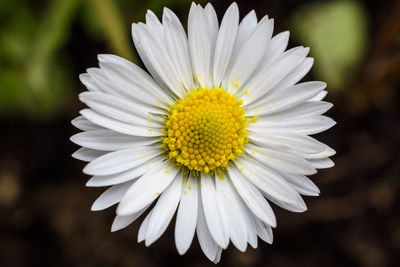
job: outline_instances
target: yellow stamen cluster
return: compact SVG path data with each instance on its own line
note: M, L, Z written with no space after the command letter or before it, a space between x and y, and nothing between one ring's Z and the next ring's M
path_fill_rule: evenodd
M221 88L203 88L194 90L183 99L173 104L170 112L167 118L166 125L167 133L163 140L170 158L192 170L207 173L219 167L226 167L229 161L242 154L244 145L247 140L247 136L246 125L251 121L246 119L244 110L241 106L243 101L238 99Z

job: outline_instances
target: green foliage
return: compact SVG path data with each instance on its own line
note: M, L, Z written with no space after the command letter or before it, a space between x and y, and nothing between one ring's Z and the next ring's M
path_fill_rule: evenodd
M70 24L74 16L80 0L58 0L53 2L48 10L44 20L39 27L37 37L33 46L29 61L27 61L26 72L27 88L31 92L35 104L34 109L30 111L44 117L59 106L67 93L67 88L71 86L67 77L69 73L65 65L62 64L63 56L58 53L60 49L68 40Z
M132 50L131 43L128 38L124 29L124 24L121 19L121 15L113 0L90 0L91 5L98 17L102 27L104 29L107 39L110 44L112 49L119 55L132 61L134 61L134 58Z
M304 44L311 47L311 55L315 57L315 66L314 70L319 79L327 82L330 89L340 89L350 78L362 61L366 51L367 41L367 17L366 12L361 3L357 1L353 1L339 0L340 1L321 2L303 6L296 12L292 19L292 28L294 37Z
M24 88L23 73L25 66L25 60L29 55L28 51L31 44L31 40L36 29L36 20L28 7L17 5L22 1L15 1L13 6L13 0L3 0L0 5L0 13L1 19L0 23L6 27L0 27L0 113L15 108L22 108L24 104Z
M57 54L68 39L70 23L78 6L79 0L58 0L52 2L51 6L45 11L42 20L34 13L33 8L23 1L15 1L13 6L5 4L1 8L3 15L8 16L5 25L0 34L0 67L0 86L1 90L0 97L0 114L4 115L11 114L19 115L26 114L32 117L50 117L56 109L62 106L62 101L67 93L66 89L71 84L68 78L68 68L63 63L63 55Z

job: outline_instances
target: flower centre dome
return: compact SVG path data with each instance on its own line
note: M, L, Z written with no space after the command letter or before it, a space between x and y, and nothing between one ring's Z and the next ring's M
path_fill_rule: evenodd
M219 167L226 167L229 161L234 159L243 153L243 147L247 140L247 133L246 126L251 120L246 119L245 115L245 111L241 106L243 102L227 92L222 88L213 88L211 89L207 88L196 89L189 93L185 98L180 100L172 105L171 110L167 117L166 124L167 134L163 138L163 142L169 152L169 158L174 159L177 163L185 166L190 170L198 171L207 173Z

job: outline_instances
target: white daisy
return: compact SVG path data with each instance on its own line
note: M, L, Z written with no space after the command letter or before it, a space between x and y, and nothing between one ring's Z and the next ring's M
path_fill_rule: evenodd
M321 101L326 94L324 82L298 83L312 67L313 59L307 56L309 48L297 47L285 51L289 36L288 31L272 36L273 20L265 16L259 22L254 11L246 15L240 23L238 7L234 2L227 10L220 24L212 5L202 6L192 3L188 20L188 36L176 15L170 9L164 9L161 23L151 10L146 15L146 23L132 24L133 40L140 57L151 75L132 63L114 55L98 55L100 68L91 68L79 77L89 91L80 94L80 98L89 108L80 111L81 115L71 123L84 132L72 136L71 141L83 147L73 154L73 157L90 163L82 171L93 176L86 185L96 187L111 186L93 203L92 210L102 210L118 203L112 232L126 227L148 210L139 230L138 241L150 245L162 235L176 212L175 241L179 254L184 254L191 245L195 232L204 253L211 261L219 262L222 250L231 242L241 251L245 251L248 244L257 248L257 236L268 243L272 242L272 227L276 227L276 220L268 200L285 209L295 212L305 212L306 206L300 195L317 196L320 190L305 176L316 174L316 169L332 167L334 163L328 158L336 152L324 144L309 136L324 131L336 123L322 114L333 106L329 103Z

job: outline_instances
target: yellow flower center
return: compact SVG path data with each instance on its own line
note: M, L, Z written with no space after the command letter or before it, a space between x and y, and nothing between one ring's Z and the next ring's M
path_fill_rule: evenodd
M222 88L214 88L210 89L207 87L194 90L185 97L172 105L171 110L167 118L166 124L167 133L163 140L166 148L169 152L169 158L174 159L177 163L185 166L190 170L208 173L219 167L226 167L229 161L234 159L243 153L243 147L247 140L247 136L246 125L255 118L248 120L245 116L245 111L241 106L243 102L227 92Z

